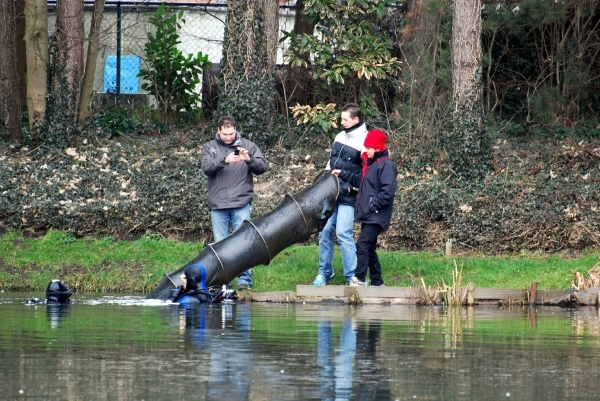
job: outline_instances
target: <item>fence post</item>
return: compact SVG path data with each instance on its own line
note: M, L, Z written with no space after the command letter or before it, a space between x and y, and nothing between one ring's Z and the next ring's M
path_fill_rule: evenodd
M445 248L445 256L448 257L452 256L452 251L454 239L452 238L448 238L446 239Z
M531 284L529 296L529 301L530 305L535 305L535 303L537 296L537 289L538 283L536 282L532 282Z
M121 3L120 0L117 4L117 14L116 37L116 87L115 104L118 104L119 94L120 96L121 74Z

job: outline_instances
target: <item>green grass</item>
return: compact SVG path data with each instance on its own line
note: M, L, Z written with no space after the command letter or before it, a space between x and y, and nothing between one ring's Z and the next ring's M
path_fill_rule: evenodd
M156 234L146 235L135 241L118 241L110 237L77 239L64 232L51 230L43 237L35 239L28 238L15 231L10 231L0 237L0 290L43 290L51 278L61 278L69 286L79 291L106 292L126 291L137 292L147 292L155 288L164 273L170 272L182 266L197 255L203 244L199 242L184 242L168 240ZM378 252L383 268L384 282L389 286L420 286L422 278L428 286L451 282L455 262L462 271L463 283L473 282L479 288L529 288L532 281L538 282L538 289L569 289L575 271L585 274L600 260L600 250L587 251L574 258L569 258L562 255L528 255L490 256L475 255L447 258L438 253L424 252ZM297 284L311 284L318 271L318 247L314 245L289 247L274 258L268 266L258 266L254 268L255 284L252 291L294 291ZM345 285L346 281L342 274L340 252L336 249L334 263L336 276L329 284Z

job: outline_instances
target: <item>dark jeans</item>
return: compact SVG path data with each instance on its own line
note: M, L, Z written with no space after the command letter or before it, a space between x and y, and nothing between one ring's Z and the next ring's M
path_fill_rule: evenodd
M367 224L363 223L361 226L361 231L356 244L357 260L357 265L355 273L355 277L359 280L364 282L367 274L367 268L369 271L372 286L377 286L383 285L383 280L381 275L382 269L378 257L376 253L377 239L382 230L381 226L377 224Z

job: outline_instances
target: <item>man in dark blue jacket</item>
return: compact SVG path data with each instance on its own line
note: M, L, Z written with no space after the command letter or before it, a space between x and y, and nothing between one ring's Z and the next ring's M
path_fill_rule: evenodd
M372 286L380 286L384 285L381 273L381 266L376 252L377 240L380 233L388 229L390 224L397 181L397 168L395 164L389 157L389 153L386 146L387 136L383 131L375 129L368 132L364 145L367 151L362 154L363 164L362 171L354 172L343 170L332 170L334 174L351 185L359 187L354 221L361 224L361 231L356 244L357 254L357 264L355 274L350 285L357 286L364 286L366 282L366 275L368 269Z
M319 272L313 283L314 286L322 286L334 277L333 261L334 249L334 232L336 233L341 252L343 270L346 281L350 284L356 265L356 251L353 234L354 224L354 209L356 202L357 189L353 187L343 180L340 180L340 191L335 209L319 236ZM345 128L335 138L326 170L343 169L350 172L361 170L361 153L363 149L363 143L367 133L366 124L362 121L360 107L356 104L351 103L343 107L341 115L341 125Z

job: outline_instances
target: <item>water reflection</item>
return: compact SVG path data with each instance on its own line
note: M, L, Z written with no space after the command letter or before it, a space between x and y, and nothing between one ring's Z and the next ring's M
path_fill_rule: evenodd
M498 400L596 400L600 395L600 316L597 308L570 310L555 308L463 308L455 309L370 305L359 306L310 304L302 305L243 303L232 305L202 305L188 309L162 303L146 303L142 297L77 297L72 304L56 308L45 305L26 306L21 302L25 296L0 294L0 394L2 399L110 400L114 399L155 400L192 399L219 400Z
M345 320L342 325L341 333L339 337L339 343L336 348L334 343L333 328L333 321L328 321L323 319L319 319L318 324L318 347L317 364L319 368L319 377L321 382L320 389L324 400L348 400L352 393L352 379L354 360L356 352L356 344L357 340L355 326L356 323L349 319Z
M218 305L213 305L204 304L178 308L179 325L180 331L185 337L188 343L206 355L202 362L208 374L208 395L210 399L247 400L249 392L249 371L251 367L250 320L250 309L248 304L237 305L226 303Z
M358 321L352 317L346 316L341 323L341 331L334 332L335 320L318 319L318 344L317 363L319 373L321 400L349 400L354 398L360 400L388 400L392 398L385 379L384 367L380 366L377 361L377 355L381 326L381 322L377 320L365 321ZM355 366L358 385L354 385L354 372Z
M356 399L363 400L389 400L393 399L388 385L388 373L384 365L379 362L379 356L384 352L381 348L380 341L381 322L377 320L373 320L366 322L360 322L357 326L357 350L356 365L358 366L357 375L360 379L360 385L355 387Z
M50 329L57 329L60 327L62 320L68 316L70 312L70 304L45 304L46 314L47 318L50 324Z

